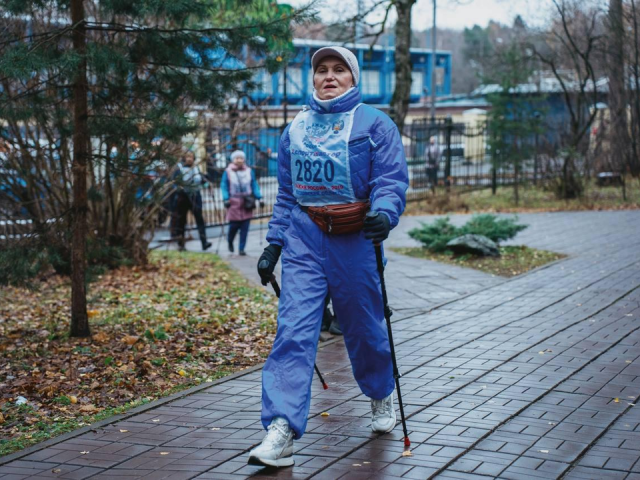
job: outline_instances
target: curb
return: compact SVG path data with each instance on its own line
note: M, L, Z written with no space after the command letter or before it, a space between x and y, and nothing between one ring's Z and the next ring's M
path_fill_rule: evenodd
M89 425L60 435L33 445L22 450L0 457L0 466L20 459L31 454L100 428L104 427L117 422L122 421L157 408L164 405L219 384L242 377L249 374L262 369L264 362L216 380L212 382L204 383L176 393L166 397L155 400L147 404L136 407L122 414L117 414ZM342 337L337 337L321 343L318 348L322 348L327 345L330 345L338 341L342 340Z

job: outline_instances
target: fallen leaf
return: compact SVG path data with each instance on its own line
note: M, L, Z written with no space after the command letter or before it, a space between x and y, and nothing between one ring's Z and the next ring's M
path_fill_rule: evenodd
M356 464L352 464L352 466L357 467L361 467L362 465L357 463Z
M326 417L328 417L330 414L327 412L323 412L322 411L321 416Z
M186 371L182 369L178 371L178 374L183 377L187 375Z
M4 423L5 420L3 415L0 411L0 424Z
M540 453L549 453L549 450L539 450Z
M153 419L152 422L156 423L160 421L160 419Z
M87 404L89 405L84 405L80 407L80 410L81 412L92 413L97 411L97 408L92 404Z
M92 339L100 343L105 343L109 341L109 337L106 333L101 331L93 335L92 334Z
M120 433L126 433L129 431L126 429L120 429L120 431L119 429Z
M171 453L169 452L160 452L160 455L168 455Z
M218 427L213 427L209 430L213 431L217 431L221 429Z
M617 398L614 398L614 402L617 403L619 403L619 398L615 397Z
M402 456L404 457L408 457L413 456L412 452L409 450L405 450L404 452L403 450Z
M127 335L121 339L122 342L126 344L131 346L135 344L139 339L139 336L131 335Z
M85 455L90 453L90 451L81 451L80 454Z
M71 395L68 397L71 403L73 404L77 404L78 401L76 396Z
M56 474L61 472L62 470L59 468L54 468L53 470L52 468L52 473L56 473Z
M88 310L87 313L88 317L91 318L95 317L96 316L99 314L99 310Z

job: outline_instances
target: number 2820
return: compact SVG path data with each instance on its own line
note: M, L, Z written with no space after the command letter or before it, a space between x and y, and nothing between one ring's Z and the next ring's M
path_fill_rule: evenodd
M302 161L298 159L295 162L295 166L297 170L296 175L296 181L315 182L320 183L333 181L335 173L335 168L333 160L325 160L324 162L320 160L313 160L315 161L308 160Z

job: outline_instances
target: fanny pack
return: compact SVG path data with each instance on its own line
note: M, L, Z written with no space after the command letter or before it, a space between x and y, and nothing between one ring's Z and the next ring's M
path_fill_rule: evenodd
M337 235L357 233L363 228L365 217L370 208L370 201L360 202L317 207L311 206L301 206L301 209L306 212L314 223L319 226L323 232Z

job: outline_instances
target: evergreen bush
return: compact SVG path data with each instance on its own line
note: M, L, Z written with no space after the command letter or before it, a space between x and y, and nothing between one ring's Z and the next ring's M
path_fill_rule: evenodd
M424 248L434 252L443 252L447 250L446 246L449 241L460 236L467 234L483 235L498 243L515 237L517 233L527 228L527 225L517 224L517 217L509 218L499 218L494 215L488 214L482 214L480 215L475 215L463 227L457 227L451 224L449 217L440 218L431 224L426 224L421 222L421 227L413 229L409 232L410 237L422 243Z
M527 228L527 225L520 224L516 224L517 218L499 218L494 215L488 214L482 214L480 215L474 215L471 220L464 225L460 230L460 235L469 234L474 234L486 236L496 243L510 239L516 236L517 233Z
M421 222L422 227L413 229L409 233L410 237L422 243L425 248L435 252L440 252L446 250L446 244L453 239L460 236L459 229L450 223L450 217L438 218L433 224L426 224Z

